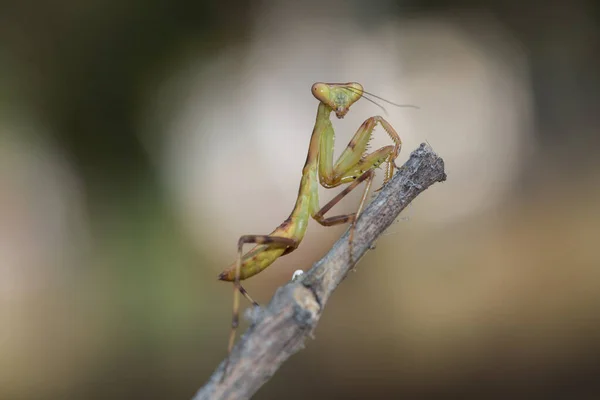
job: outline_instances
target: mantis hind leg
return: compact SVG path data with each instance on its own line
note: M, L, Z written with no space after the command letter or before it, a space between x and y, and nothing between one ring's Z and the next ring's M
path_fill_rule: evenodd
M240 278L243 254L243 245L249 243L262 244L274 248L293 248L297 247L298 243L295 239L277 236L261 235L243 235L238 241L238 253L236 262L235 277L233 281L234 290L233 295L233 300L232 321L230 335L228 345L228 356L225 363L222 379L226 376L229 363L229 359L233 346L239 321L239 293L243 294L253 305L259 305L249 295L247 291L240 285Z
M238 287L239 292L251 303L255 306L259 306L259 304L254 300L252 298L246 290L247 289L243 288L241 284L239 284Z

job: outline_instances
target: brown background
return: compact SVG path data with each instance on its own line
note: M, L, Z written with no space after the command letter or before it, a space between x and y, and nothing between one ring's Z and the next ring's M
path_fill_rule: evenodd
M366 89L394 101L421 105L420 111L388 107L388 118L406 143L400 161L425 140L446 160L448 181L427 191L403 215L335 293L312 341L257 393L256 398L594 398L600 393L597 376L600 351L600 236L599 134L600 42L597 4L583 1L407 1L333 2L171 1L54 1L9 1L0 3L0 398L12 399L191 398L225 354L231 304L231 288L215 278L234 258L236 238L245 233L267 233L291 211L317 107L308 90L314 81L361 81ZM312 222L301 248L246 284L251 294L264 304L298 267L305 269L323 255L344 228L323 229ZM381 111L368 102L358 102L344 121L336 121L337 153L364 119ZM339 209L352 210L356 196ZM375 146L386 142L380 131ZM321 202L333 195L323 189Z

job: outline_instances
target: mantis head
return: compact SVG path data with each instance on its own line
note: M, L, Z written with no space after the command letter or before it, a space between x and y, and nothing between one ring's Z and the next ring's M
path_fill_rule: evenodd
M313 94L319 101L333 110L338 118L343 118L346 114L352 104L362 97L363 93L363 86L356 82L344 83L326 83L318 82L313 85L311 90Z

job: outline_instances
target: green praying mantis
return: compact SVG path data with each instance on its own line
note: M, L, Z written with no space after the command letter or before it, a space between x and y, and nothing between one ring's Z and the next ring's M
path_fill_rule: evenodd
M383 108L365 94L399 107L417 107L395 104L364 90L361 84L355 82L345 83L318 83L312 84L312 93L319 102L316 119L300 184L296 203L289 217L268 235L245 235L240 237L237 248L237 260L219 275L220 280L233 282L234 288L232 323L228 346L229 355L232 350L239 321L239 294L243 295L254 305L259 306L241 285L240 281L252 277L267 268L278 258L288 254L296 249L304 237L310 217L323 226L331 226L351 222L349 237L351 256L355 224L364 207L376 168L385 165L384 186L392 177L396 166L394 162L401 150L402 141L392 126L381 116L371 117L364 121L335 163L333 162L334 148L334 131L330 117L333 112L338 119L343 119L353 104L362 97ZM325 217L326 213L345 196L363 182L365 182L364 191L356 213ZM368 153L367 147L377 124L381 125L394 143ZM332 188L349 183L347 187L321 208L319 207L318 190L319 183L326 188ZM254 242L256 246L244 254L243 246Z

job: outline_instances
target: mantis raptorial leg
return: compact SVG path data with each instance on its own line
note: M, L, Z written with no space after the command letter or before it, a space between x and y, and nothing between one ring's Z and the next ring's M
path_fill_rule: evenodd
M245 235L238 240L238 259L218 276L220 280L234 282L233 315L228 350L231 353L239 320L239 297L240 293L256 306L257 304L240 284L241 281L257 274L269 266L278 258L295 250L303 239L310 216L323 226L330 226L350 222L351 226L349 236L351 261L353 254L352 246L356 221L363 210L374 175L374 170L384 164L385 168L384 185L392 178L395 166L394 162L401 150L401 141L399 136L390 124L380 116L371 117L364 121L335 163L333 163L334 132L330 118L332 111L339 120L346 115L351 105L361 98L374 102L364 95L369 95L384 101L389 102L365 91L359 83L315 83L312 87L312 92L319 102L316 120L312 135L295 206L289 217L269 235ZM323 216L339 201L364 181L365 187L357 212L329 217ZM377 123L381 125L393 142L368 154L367 146ZM320 209L318 195L319 183L326 188L331 188L348 183L347 187ZM244 254L242 248L245 243L253 243L257 245ZM228 356L223 377L227 374Z

